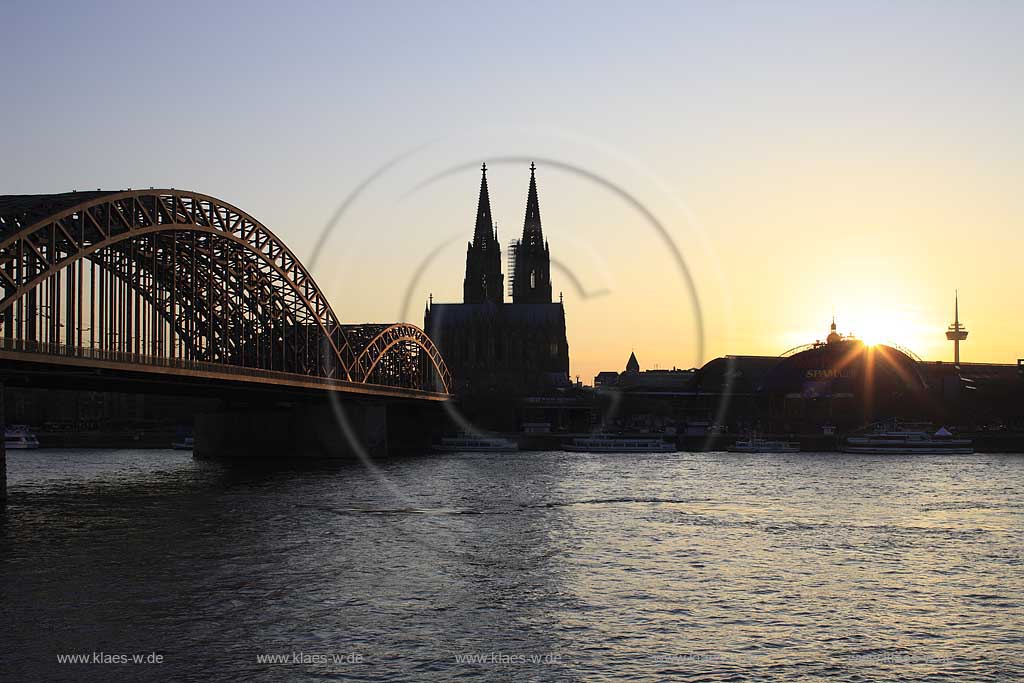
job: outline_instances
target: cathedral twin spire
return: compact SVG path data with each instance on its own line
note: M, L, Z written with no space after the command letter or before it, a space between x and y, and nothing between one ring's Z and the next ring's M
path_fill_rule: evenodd
M486 243L496 235L496 226L492 221L490 204L486 173L486 164L482 164L482 176L478 204L476 224L474 234L474 243Z
M486 163L482 167L482 175L475 228L473 239L467 246L466 271L464 282L464 303L483 303L489 301L496 303L504 303L504 280L501 270L500 248L497 236L497 228L492 219L486 173Z
M522 238L510 246L515 250L512 294L514 303L551 303L550 262L549 248L543 236L535 174L536 166L531 163L531 173ZM497 227L492 218L486 174L486 164L483 164L474 238L467 248L466 275L464 281L464 303L503 303L504 295Z
M552 294L550 279L550 257L548 245L543 236L535 174L535 165L531 163L531 173L523 232L522 237L516 244L515 268L513 286L513 299L515 303L551 303Z
M539 204L535 174L535 165L531 163L531 173L524 224L523 235L521 242L527 244L536 243L538 244L543 243L543 236L539 208Z

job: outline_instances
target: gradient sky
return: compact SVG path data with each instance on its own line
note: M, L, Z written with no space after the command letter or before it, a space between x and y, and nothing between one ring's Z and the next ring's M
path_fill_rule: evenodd
M906 345L927 359L952 358L942 333L952 317L953 287L960 288L962 319L971 331L962 358L1006 363L1024 355L1021 264L1024 212L1024 58L1020 49L1024 3L652 3L644 5L435 3L21 3L1 2L3 107L0 111L0 186L4 194L150 186L194 189L224 199L257 216L307 261L325 224L357 186L398 156L352 203L313 264L314 274L344 321L408 319L421 325L423 301L460 299L466 242L472 235L480 160L491 160L491 194L502 243L521 232L529 172L527 162L499 163L500 158L552 160L580 169L580 174L539 162L540 213L557 262L553 289L565 291L573 373L588 382L599 369L621 369L633 348L644 367L691 367L723 353L775 354L825 335L833 307L841 329ZM703 354L688 286L665 241L625 194L661 222L692 275L704 320Z

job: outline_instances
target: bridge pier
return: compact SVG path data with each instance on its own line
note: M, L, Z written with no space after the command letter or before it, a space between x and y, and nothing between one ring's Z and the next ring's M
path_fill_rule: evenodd
M6 437L0 440L0 514L5 509L7 500L6 444L5 446ZM5 386L3 382L0 382L0 436L4 433L6 428L5 409Z
M334 407L327 401L287 403L271 407L242 404L231 404L218 411L197 416L194 429L194 456L198 458L279 458L301 457L322 458L356 458L358 454L336 415ZM352 435L371 458L385 457L388 453L387 407L383 404L367 402L344 402L343 407Z

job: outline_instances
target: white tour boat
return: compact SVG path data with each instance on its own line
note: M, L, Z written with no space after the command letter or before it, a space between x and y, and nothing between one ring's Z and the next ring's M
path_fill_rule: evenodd
M36 449L40 447L38 439L28 426L24 425L10 425L5 428L4 437L4 446L6 450L19 449Z
M800 442L795 441L771 440L758 437L750 437L737 440L729 449L730 452L741 453L786 453L801 452Z
M518 444L514 441L499 437L477 436L465 434L460 436L442 438L439 444L433 445L433 450L445 452L509 452L518 451Z
M599 434L582 437L576 437L569 443L563 444L563 448L568 451L596 453L626 453L630 452L643 453L676 452L676 445L667 442L660 438L638 437L629 437Z
M894 454L898 455L911 454L972 454L974 450L971 439L955 437L945 426L933 433L920 425L894 423L876 425L872 431L847 437L842 449L846 453L875 454Z

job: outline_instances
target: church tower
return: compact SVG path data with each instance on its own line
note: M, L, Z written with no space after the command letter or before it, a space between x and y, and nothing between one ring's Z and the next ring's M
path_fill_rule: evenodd
M504 303L504 280L501 271L501 259L496 227L492 221L486 173L486 164L483 164L478 206L473 240L467 246L466 268L464 282L464 296L463 303L480 303L491 302L499 304Z
M535 175L535 164L530 163L531 176L522 238L515 244L515 270L513 274L513 303L552 303L552 292L550 278L550 257L548 245L543 236Z
M522 418L519 401L524 397L550 395L569 386L569 351L563 302L552 302L549 249L542 232L535 175L536 166L531 163L531 176L522 239L513 241L507 248L516 258L507 272L509 291L504 292L498 236L491 212L485 164L482 170L475 231L467 250L463 303L434 303L432 296L425 307L423 328L440 350L452 375L455 393L462 397L489 396L505 407L489 415L490 427L504 431L517 429ZM503 300L507 293L512 302Z

